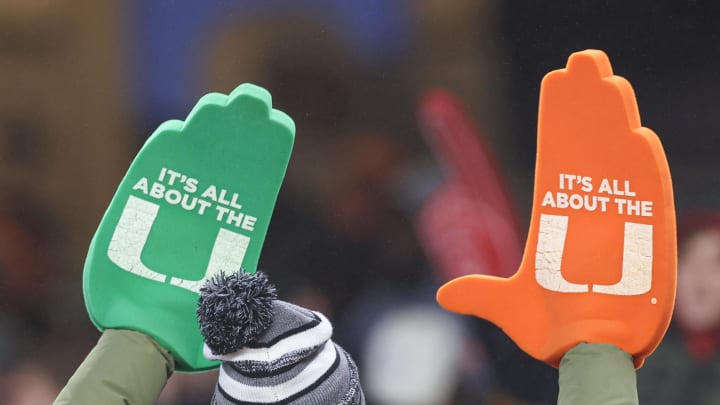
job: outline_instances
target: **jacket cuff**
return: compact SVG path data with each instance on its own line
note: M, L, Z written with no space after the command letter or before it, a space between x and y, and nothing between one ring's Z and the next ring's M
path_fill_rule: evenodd
M559 371L559 383L560 391L557 405L638 405L636 375L632 357L627 353L610 344L593 344L581 343L566 353L560 364Z

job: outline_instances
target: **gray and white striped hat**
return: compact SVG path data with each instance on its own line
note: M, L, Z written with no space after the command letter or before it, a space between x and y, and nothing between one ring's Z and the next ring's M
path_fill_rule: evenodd
M198 314L205 342L204 355L209 359L222 361L218 382L211 404L222 405L228 404L356 405L365 403L356 366L349 354L331 340L333 326L322 314L276 299L274 289L263 273L250 274L240 273L229 276L220 275L210 280L201 291Z

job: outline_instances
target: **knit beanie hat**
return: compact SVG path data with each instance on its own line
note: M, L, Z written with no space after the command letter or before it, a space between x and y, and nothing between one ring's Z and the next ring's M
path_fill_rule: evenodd
M235 404L340 405L352 405L365 404L356 366L349 354L331 340L332 324L321 314L277 299L275 289L262 272L251 274L240 272L227 276L222 273L208 280L202 289L197 312L201 330L205 340L204 355L209 359L222 361L218 382L211 403L215 405Z

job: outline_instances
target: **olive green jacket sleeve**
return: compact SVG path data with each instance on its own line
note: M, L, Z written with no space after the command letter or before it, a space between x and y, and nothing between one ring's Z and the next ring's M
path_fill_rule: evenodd
M638 405L636 378L636 374L631 356L614 346L606 344L588 344L582 343L567 352L561 362L559 369L559 391L558 405Z
M174 360L168 352L147 335L135 331L110 329L104 331L98 342L67 383L54 403L56 405L64 404L79 405L91 404L126 405L151 405L155 403L167 380L174 370Z

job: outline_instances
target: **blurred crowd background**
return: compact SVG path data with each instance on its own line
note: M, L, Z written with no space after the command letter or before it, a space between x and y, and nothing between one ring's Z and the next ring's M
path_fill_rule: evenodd
M687 321L676 320L670 334L676 343L640 381L642 388L671 403L720 403L720 358L715 356L720 328L720 275L720 224L712 210L720 208L720 121L717 116L720 87L720 2L703 1L331 0L137 0L115 1L1 0L0 9L0 404L49 404L100 335L88 319L82 299L81 275L88 244L114 191L135 153L160 122L184 118L201 95L213 91L226 93L242 82L257 83L272 92L274 106L288 113L297 123L296 145L259 264L277 284L282 298L325 312L336 325L336 339L357 359L370 405L552 404L557 396L557 371L524 356L501 331L486 323L444 313L434 302L434 293L442 278L417 241L415 219L419 208L443 178L443 170L423 140L416 116L418 98L429 88L442 87L458 96L481 128L503 171L525 230L530 215L539 83L545 72L563 67L570 53L591 47L607 51L616 73L629 79L635 89L643 123L661 136L671 166L678 212L696 212L681 246L679 302L687 302ZM159 404L207 404L217 377L214 373L172 376ZM700 392L705 400L673 402L672 396ZM685 358L682 370L662 365L677 364Z

